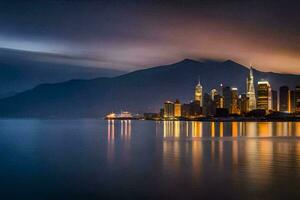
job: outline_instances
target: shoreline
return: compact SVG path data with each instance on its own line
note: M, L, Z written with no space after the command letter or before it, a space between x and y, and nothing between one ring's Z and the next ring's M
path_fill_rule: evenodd
M128 118L116 118L112 119L103 119L106 120L113 120L120 121L124 120L143 121L161 121L159 122L168 121L183 121L183 122L187 121L208 122L300 122L300 118L282 118L278 119L262 118L246 118L248 119L242 118L243 119L235 118L217 118L209 119L211 118L193 119L146 119Z

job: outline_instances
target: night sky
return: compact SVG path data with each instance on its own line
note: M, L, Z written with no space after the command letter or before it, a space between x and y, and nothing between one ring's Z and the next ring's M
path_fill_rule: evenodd
M16 51L15 56L34 61L53 63L60 63L127 70L128 71L158 65L173 63L185 58L226 60L231 59L248 66L252 63L257 68L264 71L269 71L291 73L300 73L300 4L295 1L227 1L193 1L120 1L54 1L32 1L9 1L0 3L0 54Z

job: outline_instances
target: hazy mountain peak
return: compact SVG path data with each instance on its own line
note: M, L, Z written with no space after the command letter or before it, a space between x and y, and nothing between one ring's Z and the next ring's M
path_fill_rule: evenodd
M188 64L193 63L191 64L198 63L200 62L192 59L186 58L182 60L177 63L174 64Z
M225 61L222 63L227 64L231 64L242 65L232 60L229 59Z

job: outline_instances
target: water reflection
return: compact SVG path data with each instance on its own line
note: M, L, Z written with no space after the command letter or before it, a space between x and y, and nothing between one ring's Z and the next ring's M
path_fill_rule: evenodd
M251 189L257 190L267 187L272 183L274 172L285 167L287 171L295 162L297 167L300 167L300 143L297 138L290 140L288 138L300 135L300 123L296 122L210 122L170 122L157 123L156 130L162 130L162 133L157 132L157 136L163 135L162 146L163 144L163 158L165 169L168 171L178 172L182 163L180 162L190 157L191 165L188 165L186 170L190 169L196 183L209 169L204 168L216 166L219 170L219 173L230 168L232 172L232 178L239 182L239 174L241 170L247 175L247 179L254 188ZM298 155L293 157L290 155Z
M189 183L191 187L197 191L203 188L203 183L210 182L216 183L220 179L229 184L242 185L247 187L244 191L253 191L260 193L273 187L274 182L279 183L283 183L282 179L289 180L294 177L294 181L300 178L300 139L295 137L300 136L300 123L296 122L189 122L170 121L155 122L156 126L151 122L135 122L134 131L131 130L131 121L109 121L107 129L108 130L107 137L108 145L107 149L109 161L114 161L109 167L119 166L120 163L125 169L130 169L132 162L135 158L139 165L134 169L139 169L147 165L147 169L151 169L151 173L155 173L155 169L159 175L159 179L172 185L174 180L181 180L181 177L185 177L183 181ZM143 163L139 161L145 158L140 153L146 152L147 156ZM137 145L139 141L143 145ZM138 130L138 135L135 131ZM133 154L136 151L140 152Z
M204 138L217 138L230 137L234 138L241 137L274 137L293 136L295 137L300 136L300 122L190 122L168 121L164 121L164 122L156 124L156 134L166 139L178 139L187 138L191 139Z
M107 120L107 155L108 161L112 162L115 158L115 152L116 138L120 136L122 143L123 150L122 148L123 158L124 160L128 160L128 152L130 148L131 134L131 120L123 120L119 121L111 120ZM119 135L116 130L119 125L120 130Z
M108 129L107 136L107 156L109 162L110 160L110 162L114 160L114 154L115 138L115 121L113 120L108 120L107 123L107 131Z

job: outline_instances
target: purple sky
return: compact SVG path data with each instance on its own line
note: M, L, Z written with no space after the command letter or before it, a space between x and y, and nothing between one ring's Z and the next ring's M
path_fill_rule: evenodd
M269 71L300 74L300 7L298 1L249 1L242 3L238 1L196 1L173 1L169 3L165 1L75 1L12 1L0 5L0 53L8 49L27 53L25 59L47 62L63 63L84 66L104 67L125 70L131 70L176 62L184 58L203 59L215 59L224 60L231 59L248 66L251 62L256 68L265 71Z

